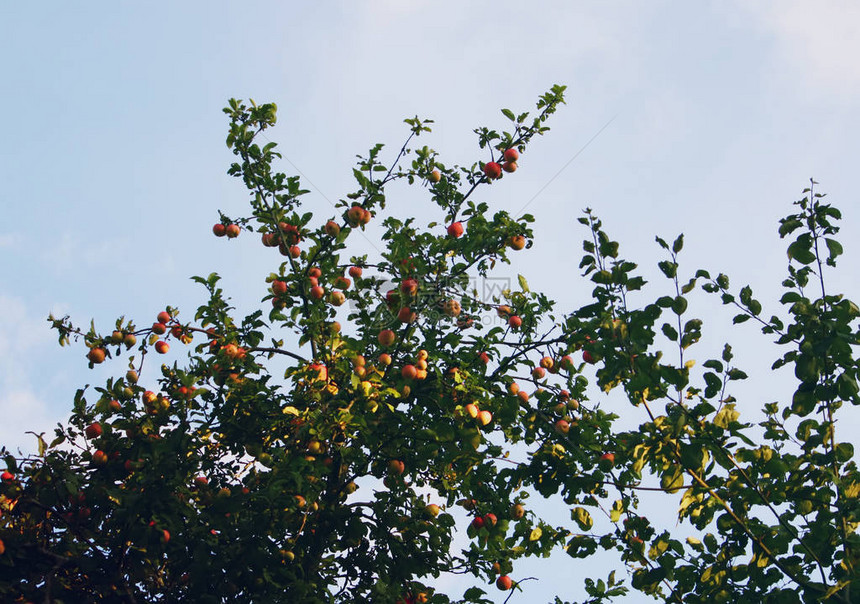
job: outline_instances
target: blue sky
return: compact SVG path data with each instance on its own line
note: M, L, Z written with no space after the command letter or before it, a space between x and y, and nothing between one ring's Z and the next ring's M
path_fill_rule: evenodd
M586 300L590 289L577 275L582 231L575 220L586 205L598 212L626 255L650 267L661 259L653 235L687 237L682 266L728 272L738 287L749 282L764 300L775 300L787 259L775 228L812 175L844 213L845 258L833 285L856 299L860 121L860 8L846 1L816 2L509 2L403 1L230 3L212 0L143 6L132 2L11 2L0 5L0 64L4 144L0 153L0 347L0 444L32 447L25 430L44 431L67 416L75 388L103 381L111 369L86 370L81 347L59 348L45 320L50 311L107 329L122 313L144 324L168 303L192 313L204 296L188 277L218 270L240 309L255 307L271 257L245 238L226 244L209 233L219 209L238 215L245 206L245 192L225 172L231 157L225 145L226 121L220 110L231 96L279 104L279 126L269 134L285 154L285 171L300 170L308 180L308 208L332 215L329 203L351 191L351 166L357 154L382 141L393 154L407 134L402 119L416 115L437 120L424 142L440 151L444 162L469 164L482 158L471 130L478 125L504 126L498 108L531 109L538 95L555 83L568 85L568 102L523 157L516 178L507 178L481 199L513 212L527 205L536 218L536 245L511 268L567 307ZM742 366L765 372L775 351L751 329L731 334ZM761 381L749 387L750 409L758 409L791 385ZM403 188L391 193L391 211L422 215L421 198ZM722 313L709 352L721 348L729 315ZM704 297L697 308L706 319L722 311ZM568 165L577 152L605 125L603 132Z

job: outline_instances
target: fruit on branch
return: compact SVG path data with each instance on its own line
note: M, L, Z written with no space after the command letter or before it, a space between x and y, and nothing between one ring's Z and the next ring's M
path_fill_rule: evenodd
M329 296L329 302L334 306L340 306L345 303L346 297L344 293L340 291L332 291Z
M525 507L521 504L517 503L512 505L510 509L510 515L511 519L515 520L519 520L523 518L525 514Z
M484 174L490 179L497 179L501 177L502 173L502 169L500 164L496 162L489 162L484 165L483 170Z
M311 298L318 300L322 299L325 294L325 289L321 286L317 285L312 287L311 286L309 293Z
M407 380L412 380L416 378L418 374L418 369L414 366L416 365L409 364L402 366L401 373L402 377Z
M477 405L473 403L469 403L463 408L469 417L476 419L479 413L479 409Z
M166 311L160 311L157 316L157 320L159 323L166 324L170 322L172 318L170 314Z
M235 224L231 224L226 226L225 233L228 238L235 238L239 235L241 230L239 226Z
M506 241L507 246L512 249L517 250L521 250L525 247L526 241L524 236L519 235L509 237Z
M615 458L614 453L608 452L601 455L598 462L600 468L606 471L610 469L614 466Z
M388 462L388 468L390 473L394 475L402 475L405 470L405 463L401 460L393 459Z
M92 439L96 438L102 435L103 429L99 422L95 422L85 427L85 434L87 438Z
M136 336L133 334L129 333L124 336L123 341L123 342L127 348L129 348L133 347L136 343Z
M428 181L433 184L438 183L441 179L441 173L439 170L435 169L428 174Z
M496 586L499 590L506 591L512 589L513 582L511 578L507 575L503 575L498 577L496 581Z
M450 299L445 301L443 305L443 310L444 314L450 317L456 317L460 315L462 309L461 304L456 300Z
M418 289L418 283L415 279L409 278L401 281L400 289L402 293L408 296L413 296L417 293Z
M160 340L155 343L155 350L160 354L166 354L169 350L169 344L162 340Z
M14 474L13 474L7 470L0 474L0 479L4 482L10 482L14 480L15 478Z
M492 528L496 526L497 522L497 518L495 514L491 513L488 513L483 516L485 527Z
M288 290L288 284L284 281L280 280L276 280L272 282L272 290L275 295L285 295Z
M152 325L151 331L158 335L162 335L166 333L168 327L163 323L157 322Z
M535 367L532 371L531 373L533 378L537 380L542 379L545 377L546 371L543 367Z
M351 280L345 277L341 276L337 276L333 281L332 286L337 289L348 290L351 284Z
M353 279L358 280L362 275L362 268L358 266L352 266L348 269L348 273Z
M332 220L328 220L324 226L324 230L326 234L332 237L337 237L340 233L340 228L339 224Z
M100 450L96 450L92 456L92 461L94 465L98 466L102 466L108 463L108 455L104 451Z
M448 235L453 238L458 238L462 236L464 232L464 228L462 222L458 221L448 226L447 231Z
M491 422L493 417L491 412L487 410L480 410L477 415L477 420L480 425L485 426Z
M396 334L390 329L383 329L378 335L378 341L382 346L389 347L393 345L396 339Z
M398 320L402 323L410 323L414 322L417 318L417 314L408 307L402 307L398 312L397 316Z
M90 362L94 364L100 364L105 360L106 354L104 349L99 347L94 347L87 353L87 357Z
M220 223L216 223L212 229L213 233L218 237L223 237L226 233L226 225Z
M516 171L518 166L516 162L505 162L502 166L503 170L508 173L512 173Z
M519 158L519 152L514 148L510 148L504 151L503 156L504 161L509 162L516 162Z
M434 518L438 516L441 511L440 505L435 504L429 504L425 506L425 510L428 514Z
M555 431L560 434L566 434L569 432L570 426L569 422L564 419L560 419L555 422L554 427Z
M584 352L583 350L583 361L590 364L594 364L596 361L595 357L594 357L590 351L585 350Z
M478 530L484 527L484 521L483 517L479 516L476 516L471 522L471 527L476 530Z
M519 329L522 324L522 320L518 315L513 315L508 319L508 323L511 328L515 329Z
M548 356L545 356L540 359L539 366L548 370L552 369L554 365L554 362L552 358Z

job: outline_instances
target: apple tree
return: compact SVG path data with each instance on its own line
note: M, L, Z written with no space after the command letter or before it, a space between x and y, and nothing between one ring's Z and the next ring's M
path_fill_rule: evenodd
M0 488L0 595L11 601L489 602L528 596L529 581L516 570L519 559L557 552L586 559L601 549L615 553L626 576L607 570L584 577L589 603L605 602L634 590L672 602L850 602L857 597L856 497L860 487L851 445L836 438L836 417L843 403L859 404L855 355L858 308L843 296L827 292L823 273L843 251L835 237L839 212L811 189L779 227L781 236L791 236L784 317L767 317L748 286L733 294L726 275L680 269L683 238L657 241L667 256L657 263L667 282L648 285L589 210L581 219L588 235L579 269L593 286L593 303L563 311L521 279L489 300L476 292L472 280L497 274L509 255L530 246L532 216L515 218L476 198L516 174L518 159L565 98L559 85L540 98L535 116L503 110L510 130L476 129L481 159L470 166L447 166L429 147L410 148L431 122L410 118L408 140L388 163L377 144L353 168L357 188L340 201L334 214L306 211L300 179L276 171L277 145L257 140L275 121L275 106L230 101L227 143L236 158L229 170L250 191L247 216L221 216L212 233L244 243L250 234L273 254L272 272L260 287L261 309L239 318L216 274L196 278L209 298L188 318L170 306L142 326L122 318L108 331L79 329L68 317L50 319L62 343L83 342L89 364L113 363L118 371L102 387L78 390L70 420L31 457L6 452ZM731 347L699 363L692 357L707 331L688 306L701 289L736 309L735 323L752 321L786 350L773 367L792 366L798 383L791 401L768 403L757 423L743 417L731 389L747 375L733 364ZM437 218L428 224L386 213L386 190L396 182L424 188ZM677 508L686 538L648 518L639 502L642 492L657 493ZM382 253L355 255L355 237L371 223L381 231ZM474 586L461 593L444 593L437 578L450 574L472 574ZM186 347L182 362L160 363L170 347ZM633 429L619 420L631 407L643 418Z

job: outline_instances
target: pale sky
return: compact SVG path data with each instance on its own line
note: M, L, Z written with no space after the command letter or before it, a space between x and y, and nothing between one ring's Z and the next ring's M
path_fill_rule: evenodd
M832 286L857 297L860 124L860 7L849 1L697 2L463 1L253 2L198 1L149 3L92 1L77 4L57 1L4 3L0 8L3 144L0 154L0 338L0 445L33 448L26 430L46 431L67 417L76 387L99 383L120 368L86 369L82 347L60 348L45 319L51 311L106 330L123 314L144 325L169 303L190 316L205 298L188 277L218 271L239 309L250 311L263 295L261 282L273 267L271 256L249 237L226 244L210 235L219 208L232 215L244 211L246 196L239 182L224 173L232 158L224 144L227 122L220 110L231 96L278 104L280 122L269 134L285 154L284 171L306 175L308 208L331 216L330 203L350 192L354 157L381 141L392 158L408 133L402 119L417 115L435 120L434 132L418 140L440 151L446 164L486 160L475 143L473 127L506 125L498 109L532 110L537 97L555 83L568 85L567 102L550 122L551 133L533 142L515 174L482 193L481 200L516 213L524 207L537 218L535 246L512 266L566 309L587 301L591 287L577 276L583 230L575 221L585 206L593 208L626 255L657 280L653 266L662 259L653 237L686 234L681 268L728 272L736 289L749 282L769 312L775 313L787 256L775 228L813 176L844 215L842 238L846 252ZM701 295L692 311L704 316L708 355L729 338L750 376L748 409L756 410L792 386L769 378L767 370L776 353L752 328L723 333L731 315ZM424 215L421 196L402 187L389 192L393 212ZM536 601L555 592L551 575L531 584L515 601Z

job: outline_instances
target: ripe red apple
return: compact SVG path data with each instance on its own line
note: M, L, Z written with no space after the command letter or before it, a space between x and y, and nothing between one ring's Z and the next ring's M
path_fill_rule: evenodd
M464 232L464 228L462 222L458 221L448 225L447 232L450 237L457 238L461 237Z
M94 347L87 353L87 357L91 363L96 364L102 363L105 359L106 355L105 350L99 347Z
M166 354L169 350L169 343L160 340L155 343L155 350L160 354Z
M499 590L506 591L512 589L513 582L511 578L507 575L503 575L498 577L496 581L496 585Z
M554 362L552 358L548 356L541 357L539 364L540 366L548 370L553 368Z
M102 435L103 431L101 424L99 422L95 422L85 427L85 434L87 438L92 439L96 438Z
M478 412L477 419L478 423L484 426L488 425L492 420L493 417L491 412L487 410L481 410Z
M388 468L391 473L395 475L400 475L404 473L405 469L405 463L401 460L391 459L388 464Z
M504 161L509 162L516 162L519 157L519 152L514 148L510 148L504 151L503 156Z
M542 379L545 377L546 370L542 367L535 367L532 371L531 373L533 378L537 380Z
M287 293L288 287L287 283L283 281L279 280L272 281L272 290L275 295L283 295Z
M96 450L93 454L92 459L93 464L99 466L105 465L108 461L108 456L104 451L100 450Z
M410 308L406 307L402 307L398 312L397 318L400 322L405 323L411 323L416 320L417 316Z
M164 528L161 532L161 538L162 542L166 544L170 539L170 534L168 530Z
M330 237L337 237L341 230L339 225L333 220L328 220L324 226L324 230Z
M277 233L263 233L261 236L261 240L262 244L266 247L277 247L280 242Z
M434 169L428 176L428 181L434 184L439 182L441 179L441 172L438 170Z
M240 229L239 225L233 224L229 224L231 225L226 226L225 233L228 238L237 238L240 233Z
M518 167L517 163L512 161L502 163L502 167L504 171L508 173L512 173L516 171Z
M484 519L479 516L475 516L472 520L472 528L476 530L476 531L480 529L484 528Z
M496 162L489 162L484 165L483 170L484 174L490 179L496 179L500 178L502 173L502 169L500 164Z
M223 237L226 233L226 226L221 223L216 223L212 229L213 233L218 237Z
M416 294L418 289L418 283L415 279L409 278L402 281L400 286L400 290L406 295L412 296Z
M332 291L329 296L329 302L334 306L340 306L345 303L346 297L344 293L340 291Z
M522 324L522 320L518 315L513 315L508 319L508 323L512 329L516 329L520 328Z
M365 209L358 205L353 205L347 212L347 219L351 226L355 227L362 223L364 217Z
M358 266L352 266L348 269L348 273L353 279L358 280L362 275L362 268Z
M172 318L170 314L166 311L161 311L157 316L157 321L161 323L166 324L170 322Z
M308 277L317 279L322 276L322 272L320 268L318 267L313 267L308 270Z
M163 323L157 322L152 325L151 331L158 335L163 335L167 330L167 326Z
M199 487L202 487L208 485L208 478L205 476L197 476L194 480L195 484Z
M529 394L525 391L520 389L517 393L518 398L523 402L528 402L529 398L530 398Z
M408 364L403 366L401 370L401 374L404 379L411 380L415 379L417 375L417 369L413 364Z
M14 480L15 478L14 474L13 474L7 470L0 475L0 480L1 478L3 482L10 482Z
M127 348L129 348L133 347L136 343L136 336L133 334L129 333L124 336L123 341L123 342Z
M456 300L450 299L445 301L443 305L443 310L444 314L450 317L455 317L459 316L462 310L461 304Z
M309 291L310 297L314 299L319 300L323 298L325 294L325 289L321 286L317 285L310 288L310 293Z
M301 250L299 246L297 245L292 245L291 247L290 245L288 252L289 252L289 256L293 258L299 258L301 254Z
M490 359L488 354L486 352L482 352L479 354L479 358L485 365L489 363Z
M560 419L555 422L554 427L555 431L560 434L568 434L570 427L569 422L563 419Z
M560 365L565 371L570 371L574 368L574 364L572 356L566 355L560 360Z
M396 335L391 329L385 329L379 332L378 339L379 343L383 346L388 347L393 345L396 339Z
M483 516L485 526L489 528L494 527L497 523L497 518L495 514L491 513L488 513Z
M592 364L596 362L595 358L594 357L589 351L585 350L584 352L583 350L583 360L587 363Z

